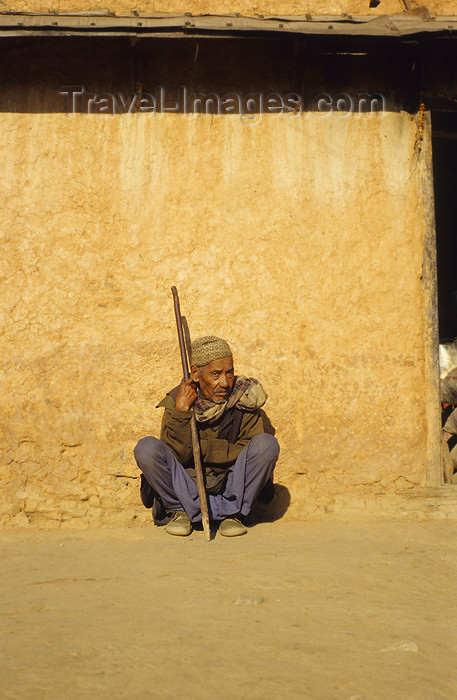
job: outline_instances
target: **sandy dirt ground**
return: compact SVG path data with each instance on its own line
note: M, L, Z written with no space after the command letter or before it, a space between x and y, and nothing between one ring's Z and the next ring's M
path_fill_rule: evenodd
M0 611L1 697L18 699L147 698L169 699L348 699L454 699L457 695L457 581L457 522L363 522L327 521L304 523L281 522L256 525L245 537L229 539L217 536L209 544L201 531L183 539L170 537L162 529L151 527L95 531L4 531L1 535Z

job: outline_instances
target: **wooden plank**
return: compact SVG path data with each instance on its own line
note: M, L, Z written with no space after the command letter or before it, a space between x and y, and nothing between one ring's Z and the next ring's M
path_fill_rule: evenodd
M304 17L243 17L236 15L205 15L201 16L164 14L147 15L140 13L118 16L108 12L61 14L53 13L0 13L0 29L30 32L39 30L52 32L63 31L93 31L102 30L107 33L120 34L134 30L141 32L172 30L176 31L241 32L267 32L312 35L355 36L394 36L401 37L413 34L457 31L457 16L433 19L413 15L415 14L349 17L344 15Z

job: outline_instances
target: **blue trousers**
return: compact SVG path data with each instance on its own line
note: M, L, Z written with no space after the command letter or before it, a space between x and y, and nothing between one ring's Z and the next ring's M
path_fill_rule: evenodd
M221 493L207 496L209 514L211 519L220 520L237 514L248 515L257 495L272 475L279 453L279 444L274 436L264 433L253 437L240 454L233 465L229 467L226 483ZM149 484L160 497L167 510L184 510L193 522L201 522L201 516L198 492L196 484L166 444L154 437L145 437L140 440L134 450L135 459Z

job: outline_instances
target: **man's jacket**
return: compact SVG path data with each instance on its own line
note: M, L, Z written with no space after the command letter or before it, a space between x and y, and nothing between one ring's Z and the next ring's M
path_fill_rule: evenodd
M224 412L223 416L216 423L197 423L207 493L218 493L224 488L227 472L227 468L233 465L240 453L254 436L265 432L263 419L259 410L249 411L239 409L235 407ZM190 423L192 412L175 409L175 401L179 388L177 387L170 392L166 396L157 406L165 408L163 418L160 438L173 452L178 460L186 469L191 477L195 480L195 474Z

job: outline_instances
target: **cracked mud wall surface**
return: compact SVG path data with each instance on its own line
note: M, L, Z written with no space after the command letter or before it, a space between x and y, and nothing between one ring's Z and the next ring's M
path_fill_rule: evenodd
M369 0L353 0L349 3L342 0L328 1L324 3L317 0L310 0L303 2L296 0L261 0L257 3L246 0L192 0L191 4L188 0L144 0L140 2L129 0L109 0L101 4L92 0L58 0L51 3L41 0L5 0L0 6L1 10L10 10L18 12L73 12L109 10L118 13L129 13L135 10L146 13L162 12L167 13L185 13L191 11L194 15L205 14L231 14L237 12L244 15L263 13L267 15L272 14L294 15L303 16L308 13L321 14L338 14L342 13L351 14L376 15L390 13L400 13L405 10L402 0L384 0L379 8L370 8Z
M177 284L192 336L214 333L226 337L233 347L237 371L259 379L270 395L266 407L282 448L275 478L291 495L287 517L301 518L325 511L393 509L394 492L425 484L428 425L424 396L427 382L423 272L424 210L421 189L416 117L399 110L373 115L280 115L244 120L239 116L65 114L56 86L79 83L84 60L94 72L92 88L105 75L122 76L122 41L74 61L75 51L50 43L40 60L27 42L11 49L11 71L5 80L0 127L2 161L1 356L0 524L47 527L149 522L151 516L139 503L139 474L131 453L138 438L159 432L161 412L154 407L181 378L170 286ZM201 44L195 68L194 47L184 48L199 81L207 70L207 84L217 85L223 65L233 59L233 75L259 79L226 45L209 48ZM279 68L275 56L260 42L258 52L264 51L271 82ZM152 43L151 60L169 68L168 55Z
M93 0L55 0L51 3L44 0L4 0L0 4L0 11L31 12L97 12L110 11L119 14L135 11L146 13L176 13L181 14L191 11L193 15L206 14L228 14L239 13L243 15L263 14L268 16L277 14L303 16L307 14L320 15L338 14L370 16L390 14L400 14L406 11L406 3L402 0L383 0L375 7L370 7L370 0L325 0L303 0L261 0L254 2L247 0L181 0L143 0L139 2L135 0L107 0L101 3ZM457 13L457 2L453 0L411 0L408 4L411 10L426 8L433 15L452 15Z

